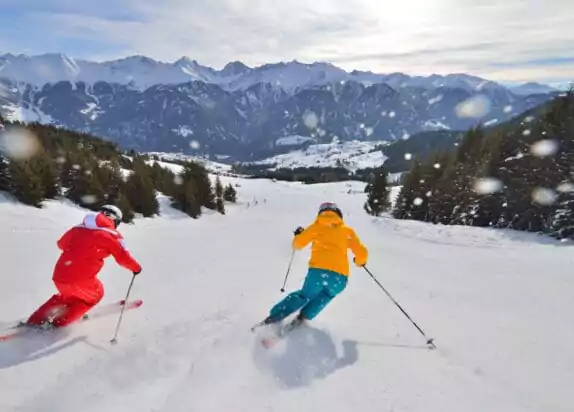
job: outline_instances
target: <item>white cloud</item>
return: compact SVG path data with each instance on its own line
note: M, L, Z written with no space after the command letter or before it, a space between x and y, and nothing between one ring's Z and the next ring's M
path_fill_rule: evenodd
M380 72L402 71L413 74L468 72L496 80L518 81L572 79L574 75L574 61L544 66L540 60L556 58L574 58L574 2L570 0L406 0L385 3L379 0L292 0L288 2L274 2L266 0L103 0L89 10L72 0L59 0L57 12L37 14L38 18L58 28L60 36L105 39L116 48L121 45L126 54L140 53L157 59L172 61L186 54L204 64L220 67L232 60L240 60L250 65L295 59L303 61L332 61L346 69L359 69Z

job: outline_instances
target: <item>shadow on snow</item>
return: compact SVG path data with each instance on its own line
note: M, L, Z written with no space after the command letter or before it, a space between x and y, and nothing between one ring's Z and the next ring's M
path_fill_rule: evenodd
M343 368L356 363L358 359L357 342L349 340L341 341L342 353L340 357L331 336L325 331L306 326L290 333L274 347L268 350L262 347L260 339L256 339L253 355L255 363L260 370L271 375L280 386L287 389L291 389L310 385L315 380L323 379Z
M66 342L61 342L70 334L65 330L44 331L46 332L30 331L23 335L13 338L12 340L0 343L0 369L7 369L25 363L34 361L51 355L59 351L86 340L86 337L78 337Z

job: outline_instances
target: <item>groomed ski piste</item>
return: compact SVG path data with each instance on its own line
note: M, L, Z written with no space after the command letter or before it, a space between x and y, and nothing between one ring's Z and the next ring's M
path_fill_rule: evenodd
M89 320L62 330L0 343L0 411L28 412L208 412L212 411L279 412L384 412L571 412L574 407L574 329L572 325L574 291L572 246L530 234L464 227L448 227L368 216L362 209L364 184L356 182L309 185L225 177L221 180L240 184L238 204L227 206L227 216L207 212L196 221L170 208L166 199L162 197L162 217L151 219L138 218L135 224L120 227L132 253L142 263L143 271L135 281L131 297L145 302L140 308L125 313L116 346L110 344L118 318L114 315ZM267 315L269 308L285 295L280 292L291 251L292 230L311 223L322 201L336 201L369 250L368 268L430 337L434 338L438 349L429 351L422 336L361 268L353 267L349 285L311 325L293 331L274 347L266 350L260 343L261 331L252 334L250 327ZM0 322L4 327L26 316L55 291L50 278L58 253L56 241L64 231L81 220L87 211L66 202L48 201L42 211L4 200L0 201ZM100 306L123 299L132 275L117 266L110 257L100 277L107 292ZM306 272L309 251L297 252L286 292L299 288Z

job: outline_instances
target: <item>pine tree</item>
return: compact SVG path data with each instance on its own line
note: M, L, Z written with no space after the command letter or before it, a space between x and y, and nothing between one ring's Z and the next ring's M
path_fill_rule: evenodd
M481 150L484 139L484 131L481 127L477 127L468 131L461 141L455 157L456 165L454 178L452 182L454 187L454 206L449 223L467 225L472 223L471 205L477 198L473 189L476 182L477 170L480 162Z
M122 192L118 192L113 195L109 196L105 202L109 204L114 204L122 210L123 217L121 222L127 223L131 223L135 217L133 209L127 197Z
M84 166L79 164L75 164L72 169L72 174L70 178L70 186L66 193L66 197L75 203L90 210L98 210L106 202L106 193L96 174Z
M159 213L159 204L157 200L156 193L148 168L143 162L136 160L134 163L134 168L133 173L129 176L125 185L125 192L129 201L135 212L140 213L145 217L151 217Z
M453 211L456 205L455 194L456 196L456 188L454 184L457 174L457 164L453 155L452 155L445 159L442 164L443 172L440 179L437 182L433 190L432 195L429 200L429 213L430 221L439 224L450 224Z
M6 192L10 191L11 184L11 180L9 172L9 164L8 159L0 154L0 191L6 191Z
M389 198L390 190L388 186L388 172L382 167L374 169L372 178L365 188L367 195L367 199L364 205L364 208L367 213L373 216L379 216L384 212L388 211L390 207L390 200Z
M215 187L215 194L216 198L222 198L223 196L223 186L222 184L219 176L216 176Z
M55 163L49 153L45 152L38 155L33 162L33 169L35 174L40 176L42 187L43 185L43 198L53 199L60 195L60 187L59 174Z
M224 200L230 202L235 203L237 200L237 193L233 186L229 184L225 187L223 195Z
M569 192L563 193L559 196L559 200L550 218L549 227L549 235L558 239L574 239L574 191L567 191ZM572 182L567 184L572 185Z
M190 179L194 179L197 192L196 196L201 206L214 210L215 208L215 196L208 173L204 166L196 162L186 162L184 165L184 169L182 173L182 177L184 182Z
M414 209L419 206L420 201L417 195L422 177L422 172L420 162L415 159L412 168L406 175L404 179L403 185L397 197L395 207L393 211L393 216L398 219L412 219Z
M220 213L221 214L225 215L226 213L224 202L223 198L219 197L216 197L216 211Z
M194 179L183 180L183 183L177 186L174 196L172 198L173 203L172 204L173 207L180 210L193 218L198 218L201 214L201 205L198 199L197 193L198 193L196 184Z
M113 199L117 199L122 196L125 197L126 183L123 172L118 162L117 161L113 161L108 164L103 165L95 170L97 179L106 190L106 203L114 203ZM131 210L131 203L130 208Z
M501 145L503 138L503 134L496 134L484 141L482 149L480 162L475 168L475 180L473 190L470 196L469 205L467 211L468 217L468 224L475 226L497 226L499 218L504 209L505 198L502 189L502 183L499 171L500 167ZM480 183L485 179L489 179L493 186L491 191L481 192L480 187ZM500 185L499 189L494 186Z
M11 178L11 188L10 192L22 203L40 208L44 193L44 189L40 175L35 174L29 161L11 161L8 167Z
M574 92L572 89L564 98L556 101L553 108L544 118L546 129L546 136L554 140L558 146L558 151L553 159L555 161L557 177L561 181L557 188L560 192L557 201L552 207L548 221L548 230L551 236L559 239L563 239L567 238L574 239L574 197L572 168L574 164Z
M218 175L216 178L215 189L216 205L216 209L219 213L224 214L225 214L225 209L223 195L223 187L220 179Z

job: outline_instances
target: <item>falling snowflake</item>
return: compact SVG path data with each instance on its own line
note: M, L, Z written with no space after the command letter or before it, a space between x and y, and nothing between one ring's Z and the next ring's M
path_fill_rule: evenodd
M0 151L4 153L9 158L16 161L20 161L28 159L37 154L41 146L39 141L36 136L26 129L22 128L13 128L5 132L0 135Z
M480 118L485 116L490 110L491 106L491 102L486 96L482 95L477 95L479 96L472 97L460 103L456 106L455 111L458 117L465 118Z
M396 115L397 114L393 111L391 111L388 116L391 118L394 118Z
M557 191L563 193L565 193L574 192L574 183L570 182L563 182L557 187Z
M407 140L410 139L411 136L409 136L411 135L405 132L402 137L403 140Z
M413 156L411 153L405 153L404 156L405 160L411 160Z
M435 169L440 169L441 167L440 163L435 163L434 166Z
M505 114L506 113L510 113L513 109L511 105L506 105L508 106L505 106L503 110Z
M529 129L525 129L522 134L525 136L527 136L531 135L531 130Z
M381 116L385 117L386 115L387 117L387 113L388 112L385 111L381 112Z
M428 104L431 105L432 105L439 102L443 100L443 96L442 94L430 99L429 98Z
M532 145L530 149L531 153L536 156L541 157L551 156L557 153L558 149L559 149L559 145L557 141L553 139L545 139L537 142Z
M533 202L546 206L552 205L556 200L558 196L557 192L552 189L540 187L533 190L532 194L532 198Z
M503 188L503 184L499 179L493 178L484 178L480 179L477 179L474 184L473 189L476 193L487 195L485 194L491 194L499 191Z
M418 206L422 205L424 201L423 200L422 198L418 197L413 200L413 204L416 206Z
M81 170L81 166L79 164L75 164L71 167L75 170Z
M371 136L372 135L374 131L372 127L366 127L365 129L365 133L367 137Z
M87 205L95 204L98 200L97 196L93 195L85 195L81 197L82 202Z
M180 175L176 175L174 178L174 184L178 185L182 185L183 183L183 179Z
M533 121L534 119L534 117L532 116L527 116L524 120L524 122L528 123Z
M432 191L428 191L427 193L426 191L426 196L429 197L433 196L432 195Z
M189 145L191 149L198 150L200 148L200 144L197 140L194 140L190 141Z
M59 164L64 164L66 161L65 157L61 156L60 156L56 158L56 162Z
M319 123L319 119L317 115L312 111L306 111L303 115L303 121L306 127L310 129L315 129Z

